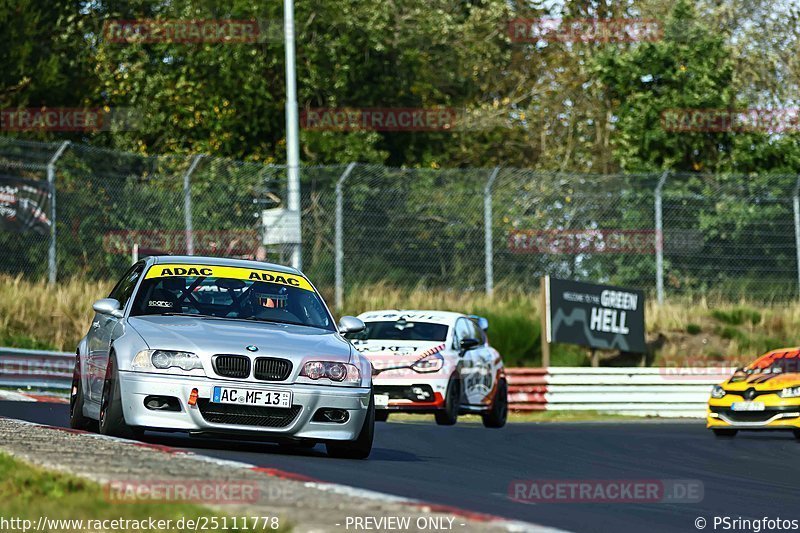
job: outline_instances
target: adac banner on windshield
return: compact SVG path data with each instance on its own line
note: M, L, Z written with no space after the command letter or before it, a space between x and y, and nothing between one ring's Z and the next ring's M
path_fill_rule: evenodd
M237 267L208 264L158 264L151 266L144 279L167 277L203 277L237 279L258 282L265 282L293 287L314 292L314 288L306 278L300 275L283 272L253 268Z
M546 333L548 342L577 344L599 349L617 349L624 352L641 353L646 352L645 341L644 292L640 290L552 278L547 276L544 284L546 308Z
M31 232L42 234L49 234L51 223L49 215L51 196L51 187L49 183L44 181L24 179L19 177L0 174L0 231Z

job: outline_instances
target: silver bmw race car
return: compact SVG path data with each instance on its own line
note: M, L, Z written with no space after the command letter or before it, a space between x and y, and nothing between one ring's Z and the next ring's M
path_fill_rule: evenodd
M108 297L94 302L95 315L89 331L78 345L70 401L71 427L85 429L97 427L102 434L137 437L147 430L253 436L288 445L309 446L325 442L329 456L365 459L371 452L375 415L370 364L342 335L363 330L364 322L354 317L342 317L337 327L327 306L307 278L297 270L272 264L240 260L171 256L148 258L131 266Z

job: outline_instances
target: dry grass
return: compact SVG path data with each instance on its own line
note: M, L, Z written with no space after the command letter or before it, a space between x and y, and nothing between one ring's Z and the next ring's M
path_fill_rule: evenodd
M653 362L659 364L695 358L748 360L769 349L800 344L794 332L800 331L800 303L762 308L755 304L673 300L660 307L650 299L646 309L648 340L652 341L663 335L664 341ZM538 294L516 289L500 289L492 299L481 292L429 290L424 288L400 289L384 283L352 288L346 296L346 306L342 314L357 314L370 309L442 309L480 314L489 318L492 343L504 354L508 364L533 366L539 364L540 338ZM44 282L32 282L19 278L0 276L0 346L9 346L73 350L91 322L91 302L108 294L114 283L74 279L62 282L51 288ZM585 351L578 347L560 345L553 348L553 365L587 365Z
M91 306L93 301L107 295L113 286L112 282L105 282L73 280L59 283L53 287L48 286L46 282L31 282L18 277L14 278L5 276L0 278L0 340L3 345L13 344L19 347L38 347L72 351L88 328L93 312Z

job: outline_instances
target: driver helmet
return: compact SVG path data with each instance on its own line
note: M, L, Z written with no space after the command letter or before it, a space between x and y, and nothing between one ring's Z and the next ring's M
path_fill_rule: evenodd
M277 288L271 285L261 283L253 287L253 293L252 300L255 308L281 309L286 308L288 300L288 290L284 287Z

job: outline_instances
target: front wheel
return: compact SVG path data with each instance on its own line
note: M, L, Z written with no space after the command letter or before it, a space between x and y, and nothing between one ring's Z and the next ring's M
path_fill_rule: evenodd
M381 410L376 409L375 414L375 420L379 422L385 422L388 420L389 416L389 411L385 409L379 409Z
M459 378L454 374L450 379L447 386L444 409L436 412L435 417L436 424L447 426L455 425L457 421L461 398L461 390Z
M488 428L501 428L506 424L508 411L507 385L505 380L501 380L498 384L498 388L490 410L482 416L483 425Z
M87 430L92 429L94 421L84 415L83 412L84 399L82 387L80 360L79 354L76 354L75 364L74 368L70 396L70 405L69 409L70 421L70 427L74 429Z
M365 459L370 455L373 443L374 436L375 414L374 398L371 394L367 415L361 430L357 438L352 441L333 441L326 443L326 449L329 456L337 458L354 459Z
M712 430L716 437L725 438L729 438L734 437L737 433L738 429L720 428L713 428Z
M794 432L793 433L795 438L796 439L800 441L800 429L796 429L792 431Z
M126 438L140 438L144 433L141 429L132 427L126 424L123 413L123 409L119 381L119 377L115 362L115 358L112 354L109 358L106 370L106 374L102 393L99 423L99 430L101 434Z

